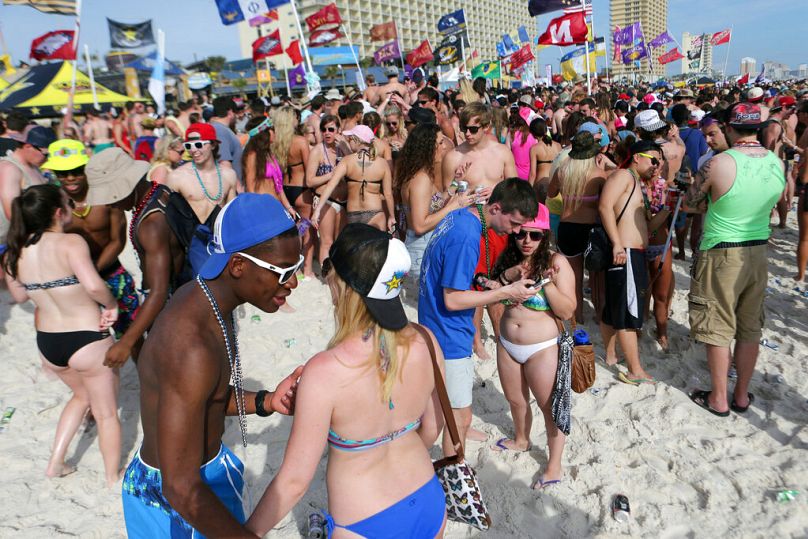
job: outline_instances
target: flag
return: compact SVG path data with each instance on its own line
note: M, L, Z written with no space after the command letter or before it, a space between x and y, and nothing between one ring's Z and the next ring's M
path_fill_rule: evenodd
M76 60L76 51L74 41L74 30L55 30L34 39L31 44L30 53L30 58L37 60L52 60L57 59L72 60Z
M579 73L585 73L587 70L587 62L586 47L579 47L561 57L560 62L562 75L565 80L574 80ZM596 64L597 52L590 48L589 57L589 71L593 73L596 72Z
M461 59L461 50L460 41L461 37L454 35L447 35L434 51L434 60L437 65L446 65L454 63Z
M727 29L713 34L710 41L711 45L716 46L727 43L731 40L731 29Z
M317 30L311 33L309 39L309 46L312 47L322 46L345 36L343 35L337 27L333 29L329 29Z
M456 11L445 15L440 18L437 24L437 28L440 33L445 35L457 33L461 31L466 27L465 14L463 8Z
M644 41L640 41L639 43L630 47L623 49L621 53L622 63L627 64L638 61L648 56L646 47Z
M252 43L253 57L253 61L257 62L262 59L281 54L283 51L279 28L273 32L257 39Z
M764 81L765 69L765 64L764 64L760 73L756 78L754 82L756 83L754 84L758 84Z
M152 45L155 43L152 29L152 21L150 20L140 23L131 24L114 21L108 18L107 20L109 29L110 39L110 47L121 49L139 48L148 45Z
M303 57L300 50L300 43L299 39L295 39L290 42L288 47L284 51L290 59L294 65L298 65L303 61Z
M580 0L529 0L528 5L528 10L531 17L564 9L565 8L573 7L577 4L580 7Z
M385 44L373 53L374 60L377 65L381 65L386 62L400 58L401 54L399 49L397 40Z
M510 57L510 65L512 70L516 70L530 61L536 59L532 52L530 44L527 44L514 53Z
M680 52L678 48L675 48L662 55L657 58L657 62L662 65L684 58L684 55Z
M586 4L582 9L580 2L576 2L573 7L565 7L563 10L565 14L577 13L583 11L585 15L591 17L592 13L592 9L591 0L586 0Z
M501 58L509 55L510 54L505 45L501 41L496 43L496 47L497 55Z
M262 13L249 20L249 26L259 26L272 23L274 21L279 21L280 17L277 9L273 9L273 10Z
M750 75L747 71L747 73L741 77L738 78L736 82L739 85L744 85L748 83L749 81Z
M605 38L601 37L602 38L595 38L594 42L590 41L590 43L595 43L593 48L590 44L589 50L592 55L594 47L594 53L596 57L606 57Z
M279 6L289 3L289 0L215 0L219 13L221 21L224 25L229 25L244 21L246 21L252 26L263 24L262 19L267 18L266 14Z
M519 26L517 32L519 39L523 44L528 43L530 42L530 38L526 29L525 26Z
M335 3L331 3L308 17L305 20L309 31L313 32L314 30L321 29L336 29L342 22L339 12Z
M636 22L622 29L617 26L613 36L613 40L616 45L629 45L636 44L637 40L642 40L644 37L639 22Z
M520 47L515 43L510 34L507 33L502 35L502 42L509 54L518 51Z
M655 48L664 46L675 41L670 35L667 30L661 33L661 34L649 42L650 46Z
M586 41L588 30L583 12L579 12L559 17L551 20L546 31L539 38L538 43L549 45L569 45L582 43Z
M302 63L293 69L288 72L289 81L291 87L306 87L305 71L304 67Z
M434 56L431 46L428 40L424 40L420 45L406 56L406 62L414 68L416 68L432 60Z
M397 31L395 21L391 21L375 25L371 27L370 32L371 41L388 41L397 39Z
M157 107L158 114L163 114L165 111L165 75L164 71L165 55L165 41L163 32L158 29L158 43L156 59L148 85L148 90Z
M77 0L3 0L3 5L26 5L45 13L68 15L77 16Z
M501 79L501 69L499 61L485 61L473 68L471 72L472 78L476 78L480 77L488 79Z

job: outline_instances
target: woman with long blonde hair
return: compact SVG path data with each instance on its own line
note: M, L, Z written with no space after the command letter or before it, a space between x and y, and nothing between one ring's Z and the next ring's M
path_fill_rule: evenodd
M158 139L155 145L155 152L151 162L151 167L147 174L148 181L155 181L160 184L165 184L171 171L178 167L183 160L183 155L184 151L182 138L172 135L167 135Z
M404 124L402 111L396 105L388 105L383 112L383 121L380 137L391 146L392 159L396 160L402 147L406 141L408 133Z
M260 537L274 527L301 500L317 470L324 448L328 445L327 486L328 501L327 536L393 537L442 537L445 524L445 496L434 471L428 451L443 426L435 388L435 373L426 338L432 340L439 370L444 361L433 335L423 328L424 334L408 323L399 295L411 262L403 243L366 224L349 224L330 249L332 269L326 276L335 310L336 331L327 349L307 361L297 389L294 422L282 464L246 525Z

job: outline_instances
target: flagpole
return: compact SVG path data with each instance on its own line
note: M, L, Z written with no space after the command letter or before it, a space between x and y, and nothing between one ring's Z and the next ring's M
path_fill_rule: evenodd
M733 29L734 29L734 25L731 25L729 40L727 44L727 52L726 54L724 67L722 71L722 82L727 79L726 78L726 71L728 63L728 59L731 45Z
M398 46L401 64L402 68L402 72L406 71L404 55L402 47L398 30L397 20L393 19L394 26L396 33L396 42ZM401 76L403 77L404 72Z
M354 48L354 46L349 32L345 29L344 25L340 25L340 27L348 39L349 47L351 51L353 58L360 76L365 81L364 75Z
M96 88L94 78L93 68L91 64L91 60L89 51L89 47L86 43L84 46L84 51L85 59L87 66L90 84L93 100L94 107L97 111L99 109L99 105L97 97Z
M63 121L63 127L68 125L72 121L75 91L76 86L78 55L78 48L80 33L80 20L82 0L76 0L76 16L74 30L73 54L74 58L73 63L73 67L71 83L71 88L68 94L67 108L64 120Z
M292 8L293 14L300 38L300 43L304 53L309 73L314 73L311 60L309 53L309 49L303 32L302 27L299 16L296 6L296 0L291 0L290 4Z
M591 77L590 73L589 50L589 44L588 27L587 29L587 34L585 38L585 61L587 73L587 95L591 95ZM585 26L586 24L586 0L581 0L581 9L585 19ZM593 30L593 38L594 36L594 28Z
M287 96L291 98L292 93L291 90L290 83L288 75L288 68L284 62L284 71Z

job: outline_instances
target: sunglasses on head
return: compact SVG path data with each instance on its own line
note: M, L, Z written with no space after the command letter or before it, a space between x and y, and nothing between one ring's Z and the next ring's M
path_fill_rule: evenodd
M329 127L321 127L321 132L337 133L337 128L333 126Z
M282 268L254 257L242 252L237 252L235 253L245 258L261 268L271 271L279 275L278 284L284 284L289 281L302 266L304 262L304 256L300 255L299 261L293 266Z
M652 156L645 153L638 153L640 156L648 158L653 166L655 167L660 165L661 161L657 158Z
M84 176L84 166L72 170L64 171L54 171L55 176L59 179L63 179L72 177L75 178Z
M191 151L195 149L200 150L206 145L211 143L211 141L203 140L184 142L183 146L186 151Z
M484 127L480 125L474 126L469 126L461 125L460 128L461 133L466 134L464 133L469 132L474 135L475 135Z
M529 235L531 241L539 241L543 239L545 235L543 231L528 231L523 229L518 232L512 234L516 240L523 240Z

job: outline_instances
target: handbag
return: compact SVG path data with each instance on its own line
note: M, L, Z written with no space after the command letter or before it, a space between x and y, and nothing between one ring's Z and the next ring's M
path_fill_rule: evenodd
M571 389L577 393L582 393L593 386L596 378L595 359L594 349L592 344L574 344L573 340L572 352L572 356L570 368L571 372ZM561 335L566 334L566 330L563 324L560 320L556 319ZM573 334L577 326L573 316L572 323Z
M587 248L584 252L584 266L589 271L604 271L609 267L613 260L612 244L603 226L594 226L589 233ZM616 220L616 224L619 224L636 189L637 182L635 180L631 192L622 210Z
M486 506L482 498L480 487L474 471L464 458L464 451L440 369L437 363L437 358L432 339L424 327L414 323L412 325L423 337L428 347L432 362L436 389L447 428L455 451L455 455L446 457L433 463L436 474L444 490L447 515L450 520L467 524L484 531L489 529L492 522Z

